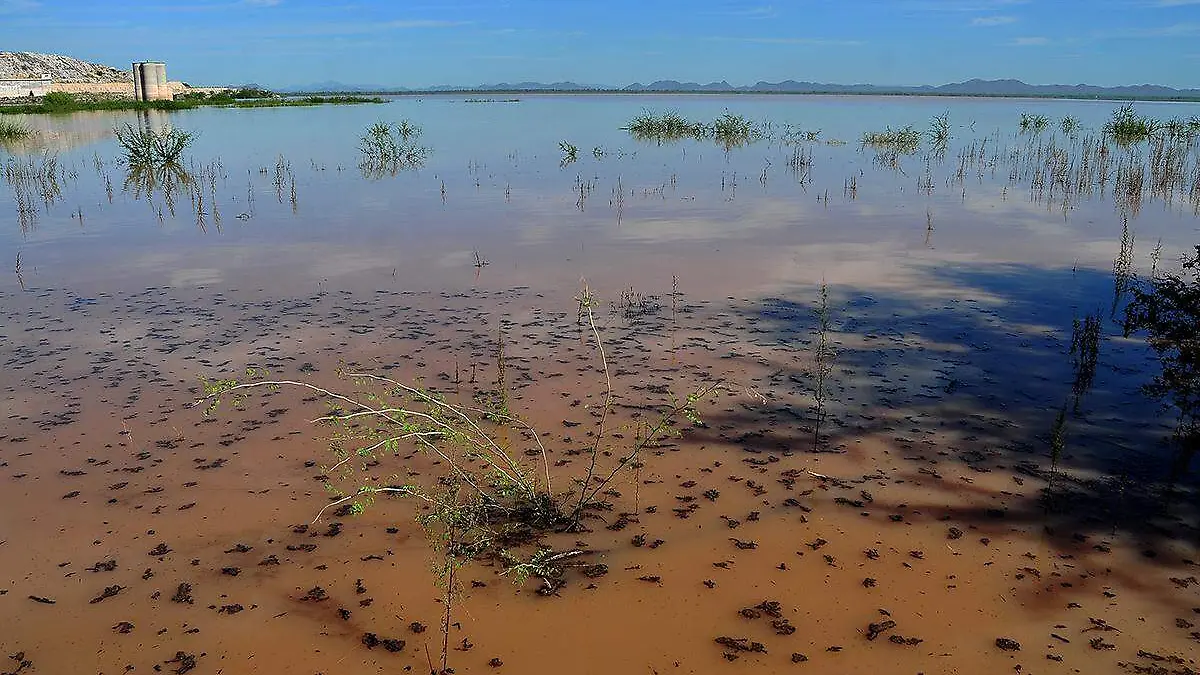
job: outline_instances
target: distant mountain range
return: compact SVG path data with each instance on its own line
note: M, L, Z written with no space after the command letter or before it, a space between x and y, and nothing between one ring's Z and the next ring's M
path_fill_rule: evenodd
M752 85L735 86L725 81L706 83L661 80L647 84L635 83L620 87L580 84L568 81L551 83L531 82L504 83L474 86L441 85L425 88L408 88L361 84L349 84L333 81L321 82L301 87L284 88L280 91L386 93L581 92L670 93L764 93L896 95L1031 97L1162 100L1200 99L1200 89L1181 89L1149 84L1109 87L1082 84L1070 85L1033 85L1014 79L990 80L972 79L967 81L942 85L896 86L861 84L836 84L789 80L775 83L760 81Z

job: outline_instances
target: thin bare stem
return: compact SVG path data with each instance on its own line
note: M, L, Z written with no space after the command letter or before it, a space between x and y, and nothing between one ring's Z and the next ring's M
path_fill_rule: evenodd
M599 454L599 447L605 435L606 423L613 399L613 386L606 355L595 320L590 290L585 279L581 289L580 309L584 311L600 357L605 377L605 396L595 438L591 448L589 466L581 487L580 500L575 509L576 514L580 513L587 502L587 487L594 476Z

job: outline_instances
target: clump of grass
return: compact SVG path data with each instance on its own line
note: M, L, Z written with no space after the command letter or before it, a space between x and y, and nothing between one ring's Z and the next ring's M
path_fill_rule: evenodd
M171 127L156 130L147 128L135 127L130 123L123 126L114 128L114 135L125 152L126 160L131 164L140 164L157 165L177 162L184 151L195 139L195 134Z
M1143 142L1160 129L1161 125L1157 120L1137 114L1132 105L1128 104L1113 111L1111 119L1103 127L1104 133L1120 145L1133 145Z
M704 123L691 121L674 111L668 111L658 114L648 111L644 111L631 121L625 129L637 140L661 142L666 141L673 141L688 138L699 140L707 136L709 131Z
M420 168L426 159L429 149L418 144L418 140L422 133L421 128L405 120L394 125L384 122L372 124L360 139L360 169L366 178L380 178L386 175L394 176L402 171Z
M1023 111L1019 123L1019 128L1022 133L1033 134L1038 134L1048 128L1050 121L1046 116L1039 114L1024 113Z
M30 129L21 123L9 120L0 119L0 141L11 141L22 140L29 137L32 133Z
M888 127L883 131L864 133L861 140L862 145L878 149L892 150L905 154L912 154L918 151L922 136L920 132L909 125L898 129Z
M740 115L736 115L726 111L712 123L712 137L728 151L735 147L740 147L760 140L766 135L762 126Z
M637 140L657 143L672 142L686 139L699 140L710 138L722 146L726 151L762 140L768 135L766 126L739 115L727 111L717 118L711 124L689 120L676 112L670 111L659 113L645 111L636 117L624 128Z

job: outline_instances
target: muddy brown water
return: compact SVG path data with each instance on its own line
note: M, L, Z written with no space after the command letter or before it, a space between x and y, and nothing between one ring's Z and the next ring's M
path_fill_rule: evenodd
M1094 103L775 97L533 97L514 104L468 104L453 98L405 99L378 107L186 112L168 121L201 132L188 165L207 179L203 223L185 190L159 220L163 198L127 189L107 128L122 117L84 116L43 123L59 154L61 195L36 200L32 222L12 204L0 235L0 257L22 261L0 289L4 419L0 434L0 672L426 672L440 660L444 590L436 584L437 556L405 500L385 498L361 516L313 518L326 502L327 430L307 423L326 409L302 391L259 392L211 417L193 406L203 377L238 377L248 366L330 387L352 386L336 374L345 364L423 383L464 399L496 386L498 336L503 335L510 405L543 433L558 486L581 473L604 381L596 351L576 318L582 277L593 291L618 403L614 452L667 397L720 378L728 385L702 409L703 424L647 453L643 469L616 482L615 511L545 543L609 567L595 580L573 571L555 596L540 597L536 578L518 586L491 563L467 565L454 609L449 664L457 672L1190 673L1200 667L1200 559L1194 479L1171 473L1170 416L1137 390L1156 370L1153 354L1114 325L1127 272L1166 268L1196 240L1198 220L1186 194L1124 207L1110 193L1040 194L1004 163L1036 143L1014 133L1020 110L1076 115L1098 128L1113 106ZM636 144L618 128L642 108L674 107L697 119L730 111L813 128L848 145L816 144L809 183L785 170L793 148L767 141L725 152L708 143ZM423 169L375 181L358 174L355 140L369 122L405 117L423 125L431 153ZM864 131L910 123L921 126L949 106L956 137L944 160L917 154L887 167L852 142ZM1071 323L1089 314L1105 322L1095 380L1069 415L1066 451L1052 471L1049 431L1072 391ZM819 283L829 284L834 358L825 423L813 439L814 307ZM958 151L988 137L996 162L958 181ZM445 468L419 454L371 469L382 480L399 471L430 479ZM406 642L398 652L363 645L364 633ZM581 159L560 167L558 140L577 143ZM1153 106L1157 116L1194 115L1194 107ZM650 297L630 310L620 304L623 290ZM620 511L636 514L622 529L610 529ZM30 148L13 150L13 162L40 157ZM286 189L273 185L283 163Z

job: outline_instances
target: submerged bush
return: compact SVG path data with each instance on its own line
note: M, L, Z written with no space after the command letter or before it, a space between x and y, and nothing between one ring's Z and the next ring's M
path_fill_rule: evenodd
M1114 110L1110 121L1106 123L1103 129L1104 133L1121 145L1128 145L1140 143L1148 138L1158 130L1160 126L1157 120L1136 114L1131 103Z
M1045 115L1026 113L1022 113L1019 123L1019 128L1022 133L1036 134L1045 130L1049 125L1049 120Z
M386 175L396 176L400 171L421 168L430 149L418 145L417 140L422 134L421 128L405 120L394 125L384 122L372 124L360 139L360 169L366 178L380 178Z

